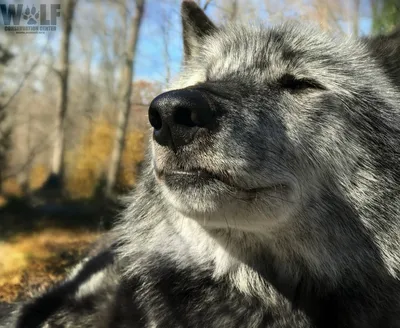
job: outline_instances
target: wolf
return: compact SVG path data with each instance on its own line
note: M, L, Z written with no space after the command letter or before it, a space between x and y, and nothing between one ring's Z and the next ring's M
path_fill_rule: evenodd
M386 73L395 85L400 86L400 25L395 30L388 34L384 35L380 35L373 37L368 37L364 39L367 45L370 49L372 55L382 66Z
M400 93L395 81L397 66L378 57L377 41L328 35L312 27L291 23L269 28L231 25L218 28L193 1L183 1L181 9L183 28L184 58L183 71L171 89L156 97L148 108L151 131L144 170L135 192L127 198L127 205L116 226L94 253L77 266L66 280L45 293L17 308L4 327L94 327L107 328L148 327L260 327L355 328L400 327Z

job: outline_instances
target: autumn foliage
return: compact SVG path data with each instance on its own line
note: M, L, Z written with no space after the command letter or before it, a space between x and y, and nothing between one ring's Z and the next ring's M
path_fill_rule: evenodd
M24 299L30 297L64 277L66 272L71 266L75 264L84 253L87 247L98 238L99 234L95 232L48 228L42 231L19 234L6 241L0 242L0 253L8 255L0 258L0 301L10 302L20 298Z
M92 124L92 126L82 142L77 149L72 150L68 155L68 170L66 184L67 192L74 198L87 198L92 196L101 183L106 170L112 149L113 141L113 136L115 132L114 126L105 119L101 118ZM143 159L144 153L144 131L134 130L127 133L125 141L125 145L118 178L118 186L123 189L132 187L135 183L137 174L137 167Z

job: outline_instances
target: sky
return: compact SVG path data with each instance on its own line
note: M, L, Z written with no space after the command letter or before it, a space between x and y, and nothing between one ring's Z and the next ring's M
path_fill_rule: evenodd
M150 0L147 5L145 15L142 26L138 46L138 56L137 63L141 64L135 66L135 75L137 79L164 80L166 73L163 41L161 35L161 26L163 22L163 18L167 15L170 21L168 49L170 60L171 71L172 75L176 74L179 70L182 57L181 27L179 12L179 5L165 5L162 8L155 0Z

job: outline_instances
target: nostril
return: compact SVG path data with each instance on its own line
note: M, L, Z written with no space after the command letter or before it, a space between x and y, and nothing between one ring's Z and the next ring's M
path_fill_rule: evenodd
M149 119L150 123L153 127L154 129L159 130L161 129L162 125L162 120L160 114L155 110L149 112Z
M206 112L208 111L203 111L193 110L191 113L191 120L195 125L199 127L203 127L210 121L209 117L212 116L210 111L210 113Z
M192 116L194 112L187 108L184 108L180 107L182 108L177 108L173 115L173 119L176 124L183 125L189 127L193 127L198 125L196 123Z

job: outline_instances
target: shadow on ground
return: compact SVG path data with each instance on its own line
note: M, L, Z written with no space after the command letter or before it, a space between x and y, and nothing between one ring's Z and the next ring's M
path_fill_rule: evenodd
M104 231L110 229L111 226L121 208L120 204L114 201L105 199L77 200L45 201L39 201L26 197L19 198L16 197L7 199L7 203L0 208L0 241L4 240L16 234L23 232L31 232L36 230L50 227L55 228L86 228Z
M20 198L9 198L4 206L0 207L0 301L11 302L29 298L63 278L70 268L85 255L90 245L97 240L99 236L110 228L121 207L117 202L105 199L77 200L54 200L36 199L24 197Z

